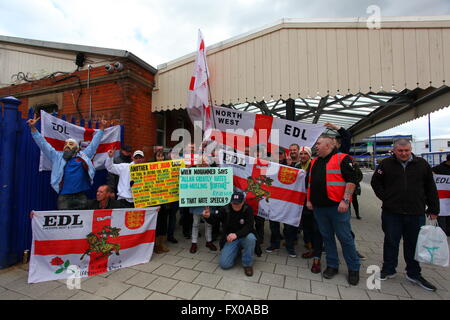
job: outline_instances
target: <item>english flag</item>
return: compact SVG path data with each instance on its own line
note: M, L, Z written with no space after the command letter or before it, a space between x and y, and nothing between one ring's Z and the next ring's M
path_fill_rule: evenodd
M305 179L306 173L304 170L288 167L277 163L245 156L246 155L221 150L219 154L219 160L220 166L228 167L232 167L234 177L233 182L235 189L245 192L246 196L246 202L252 207L254 214L266 219L273 221L277 221L298 227L300 223L302 210L306 197Z
M244 153L246 146L265 145L268 152L272 152L280 147L288 149L291 144L297 144L300 146L305 146L312 147L325 128L324 124L314 124L302 123L255 113L241 111L222 107L214 106L212 109L215 121L215 127L212 131L211 137L218 143L240 151Z
M149 262L153 251L158 207L141 209L116 209L64 211L36 211L32 220L32 231L33 235L28 282L32 283L70 278L77 269L78 276L82 278L126 267Z
M442 175L434 174L434 177L440 202L440 212L439 216L450 216L450 175Z
M209 72L206 59L206 49L202 33L199 29L198 38L197 55L193 74L189 86L187 111L191 120L194 124L198 123L202 123L202 128L205 133L204 139L207 140L210 133L210 129L212 128L211 113L211 107L209 103L209 89L208 84Z
M64 144L66 139L71 138L75 139L79 144L82 150L83 149L88 146L92 139L95 131L98 131L99 129L84 128L55 117L46 112L41 109L41 134L48 143L57 151L63 151ZM121 139L120 134L120 126L118 125L112 127L106 128L99 146L93 159L93 162L96 169L104 169L104 162L108 156L107 152L111 149L120 149L120 143ZM41 151L40 160L39 171L51 171L51 163Z

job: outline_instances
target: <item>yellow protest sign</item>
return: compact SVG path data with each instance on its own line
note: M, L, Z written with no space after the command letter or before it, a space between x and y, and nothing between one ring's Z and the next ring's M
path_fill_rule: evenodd
M132 190L135 208L139 208L153 206L178 201L179 199L179 169L186 167L182 158L178 160L176 160L148 163L130 165L130 180L132 184Z

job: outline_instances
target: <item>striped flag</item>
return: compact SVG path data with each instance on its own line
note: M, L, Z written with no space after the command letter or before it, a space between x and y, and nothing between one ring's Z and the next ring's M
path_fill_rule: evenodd
M440 202L440 212L439 216L450 216L450 175L444 175L434 174L434 178L436 185L439 198Z
M117 269L149 262L153 251L158 207L141 209L119 209L64 211L36 211L32 220L32 231L33 237L28 282L32 283L69 278L72 274L68 271L76 267L80 277L87 277Z
M295 226L299 226L304 203L306 198L305 179L306 172L303 170L289 167L276 163L250 157L244 155L221 150L219 154L220 166L229 167L233 168L234 181L233 183L235 188L246 193L246 202L253 208L254 214L266 219L280 222Z
M58 151L63 151L64 144L66 139L71 138L75 139L79 144L82 150L83 149L88 146L92 140L94 133L100 129L85 128L68 122L53 116L41 110L41 134L54 149ZM104 169L104 162L108 156L107 152L111 149L120 149L120 143L121 139L120 134L120 126L116 125L105 129L105 131L102 139L94 157L93 162L96 169ZM41 151L39 171L51 171L51 163Z
M193 74L191 78L189 86L187 110L192 123L201 123L205 134L208 135L212 127L211 114L211 107L209 103L209 89L208 85L209 71L207 65L205 43L201 32L199 29L198 37L197 55ZM207 135L203 138L207 140Z

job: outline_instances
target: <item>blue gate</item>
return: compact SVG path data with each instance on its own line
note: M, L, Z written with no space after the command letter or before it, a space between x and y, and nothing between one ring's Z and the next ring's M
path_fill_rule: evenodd
M31 222L29 215L32 210L43 211L56 209L57 194L50 185L50 171L39 172L39 163L40 151L31 136L30 129L26 123L27 119L22 119L21 114L17 109L21 102L13 97L7 97L0 100L3 105L0 115L0 269L8 267L17 263L22 260L24 250L30 250L32 241ZM94 184L87 194L90 199L94 198L96 189L101 185L106 183L107 170L97 170L94 180ZM29 109L28 118L33 118L33 110ZM123 126L121 126L121 143L123 143ZM79 126L84 126L85 122L82 118ZM76 119L72 118L70 122L76 124ZM36 127L40 132L40 121ZM90 120L87 127L93 127ZM61 119L66 120L64 115ZM95 127L98 128L98 122Z

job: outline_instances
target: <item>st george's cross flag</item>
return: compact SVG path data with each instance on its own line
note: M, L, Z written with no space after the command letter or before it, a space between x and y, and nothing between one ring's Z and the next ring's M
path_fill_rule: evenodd
M100 130L98 129L84 128L55 117L41 109L41 134L48 143L57 151L63 151L64 144L66 139L71 138L75 139L79 144L82 150L89 145L94 135L94 132ZM93 159L93 162L96 169L104 169L104 163L108 156L107 152L111 149L120 149L120 143L121 139L120 134L120 126L116 125L105 129L105 131L99 146ZM51 171L51 163L41 151L40 160L39 171Z
M265 145L267 151L272 153L280 147L288 149L290 145L295 143L301 146L313 147L317 139L325 129L324 124L311 124L292 121L261 114L257 114L223 107L213 106L212 111L215 122L215 126L210 137L218 143L240 151L244 153L246 146Z
M79 270L78 275L82 278L126 267L149 262L153 251L158 207L131 209L118 209L63 211L36 211L32 219L32 232L33 236L29 270L28 282L32 283L70 278L71 274L68 270Z
M246 194L246 203L252 207L254 214L268 220L281 222L298 227L300 223L302 210L306 197L305 179L306 173L304 170L294 168L267 161L246 156L242 154L221 150L219 154L219 162L221 167L233 167L233 184L235 189L242 191Z
M205 135L204 139L207 140L209 131L212 127L211 112L211 107L209 101L209 86L208 81L209 75L209 71L207 66L206 51L205 43L200 29L198 32L198 37L197 54L195 62L194 69L189 85L187 111L190 118L193 124L201 125Z
M439 216L450 216L450 175L445 175L433 174L437 189L438 195L440 202L440 212Z

